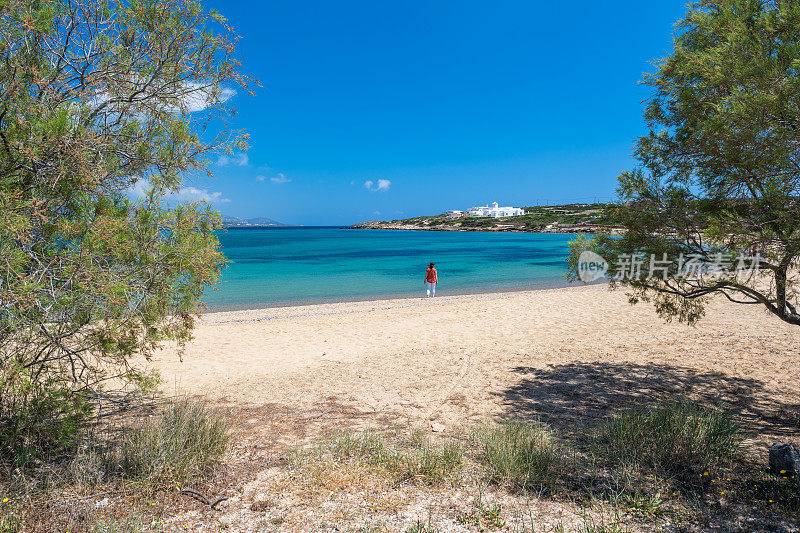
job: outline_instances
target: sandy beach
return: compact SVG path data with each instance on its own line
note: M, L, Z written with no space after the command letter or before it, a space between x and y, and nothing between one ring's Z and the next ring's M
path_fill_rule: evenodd
M620 405L687 399L733 408L753 424L763 438L797 430L782 423L787 412L797 412L800 376L796 370L800 344L796 329L765 313L761 308L716 301L709 306L706 318L695 327L661 321L649 304L629 305L624 292L595 286L523 292L372 301L276 308L207 314L202 319L181 363L172 347L165 348L152 362L164 378L165 392L199 394L224 405L245 409L265 407L293 412L292 418L329 424L339 422L355 427L409 424L441 431L475 421L516 417L539 417L558 427L602 415Z

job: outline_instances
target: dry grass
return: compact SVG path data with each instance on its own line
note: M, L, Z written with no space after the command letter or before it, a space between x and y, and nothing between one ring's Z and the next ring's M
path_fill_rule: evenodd
M603 453L615 463L626 463L648 468L665 475L683 477L702 472L727 464L741 455L741 446L744 438L741 427L728 413L717 409L708 409L685 403L667 403L655 407L625 409L616 413L601 426L600 439Z
M284 472L280 490L292 490L308 509L335 500L343 524L354 518L343 509L371 517L397 514L422 497L436 501L467 493L475 502L467 510L432 506L463 526L496 531L508 526L518 527L521 521L515 517L526 500L565 506L580 517L565 529L551 523L551 531L622 532L635 525L669 529L668 524L684 524L689 529L703 530L711 515L732 525L745 516L757 530L769 511L785 514L796 490L791 479L755 481L764 476L738 459L742 436L740 428L728 413L685 404L664 404L649 408L621 410L595 426L576 426L569 439L558 436L549 426L540 422L514 421L474 428L465 443L447 437L434 442L417 432L408 437L337 431L303 449L295 450L291 467ZM419 513L411 525L417 532L443 526L442 515L434 521ZM298 519L297 507L281 511ZM493 496L486 501L482 493L491 486ZM702 468L713 468L714 475L704 475Z
M505 424L480 427L474 434L473 438L480 448L481 458L490 468L492 482L506 483L515 488L552 491L562 468L564 460L561 445L548 427L539 422L512 421Z
M334 431L307 449L296 450L293 456L296 463L308 462L309 457L321 462L330 459L339 464L346 459L350 467L368 467L391 476L395 482L409 482L430 485L440 484L449 479L462 466L463 452L461 444L455 440L446 440L440 444L435 444L418 432L414 432L409 440L390 445L384 437L369 431L361 433L346 431Z
M175 484L207 480L228 449L231 438L228 421L201 401L182 399L165 405L155 414L132 424L130 419L108 422L101 428L95 428L71 457L35 471L21 471L15 476L0 480L0 533L14 533L18 531L132 532L160 530L155 494L175 491ZM124 424L120 431L116 424Z
M595 426L576 426L571 432L559 433L542 423L517 421L481 426L457 437L408 433L333 431L306 446L290 450L287 462L270 455L269 466L256 467L256 480L245 475L239 501L232 490L224 494L232 498L218 511L193 520L215 520L227 514L224 524L232 530L245 527L243 514L266 529L317 531L329 524L353 531L446 531L456 526L483 531L579 531L585 533L667 529L679 523L688 530L703 530L709 517L736 523L735 504L751 515L786 512L798 489L793 479L774 479L765 473L756 474L754 466L725 459L716 465L714 482L705 477L694 493L674 490L680 482L641 450L651 451L644 443L661 443L664 456L696 460L698 442L712 447L725 442L720 436L732 435L724 414L691 407L659 406L651 409L623 410ZM153 486L167 487L166 480L199 479L218 462L231 437L225 422L202 403L182 401L125 430L126 440L110 455L88 453L74 461L71 477L82 484L68 489L80 495L110 489L135 489L134 494L112 499L111 507L94 510L95 498L65 505L73 517L47 529L40 520L38 531L149 531L161 528L162 502L152 508L153 497L143 502L142 489L153 495ZM37 509L29 502L26 514L1 512L0 533L33 530L25 522ZM180 511L203 509L194 500L177 498ZM50 489L49 499L67 489ZM73 521L77 509L84 517L81 523ZM757 517L751 529L759 530Z
M137 427L125 429L120 444L113 455L116 465L123 474L130 477L166 480L184 480L208 474L226 452L231 438L227 421L209 409L204 401L183 399L170 404L158 415L145 421Z

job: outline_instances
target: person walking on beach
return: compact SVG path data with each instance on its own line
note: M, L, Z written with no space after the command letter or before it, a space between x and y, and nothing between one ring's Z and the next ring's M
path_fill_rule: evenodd
M435 264L431 262L428 267L426 271L425 278L426 287L427 291L427 297L435 297L435 292L436 286L438 282L437 271L435 268Z

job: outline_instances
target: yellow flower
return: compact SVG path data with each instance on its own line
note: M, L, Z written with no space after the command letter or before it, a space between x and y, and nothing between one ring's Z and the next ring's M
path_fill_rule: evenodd
M770 498L769 503L773 503L773 500L771 499Z
M708 476L709 474L708 472L704 472L703 475L704 476Z
M721 492L722 496L723 495L727 493L724 491Z
M780 472L781 474L785 474L786 472L786 470L781 470Z
M3 498L2 502L5 503L9 502L9 498Z

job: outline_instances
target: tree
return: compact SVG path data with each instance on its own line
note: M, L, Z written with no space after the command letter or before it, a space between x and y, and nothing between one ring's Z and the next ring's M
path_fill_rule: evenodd
M215 283L224 262L215 233L219 217L202 204L176 202L185 176L206 174L211 155L246 148L246 134L227 128L233 86L247 87L249 80L237 72L239 64L233 57L236 38L222 17L192 0L0 0L0 388L0 419L13 418L14 402L39 387L92 397L102 393L103 383L115 375L141 381L145 378L130 362L133 355L149 356L161 340L187 341L205 289Z
M691 4L685 18L679 22L672 55L657 63L657 69L643 80L654 92L643 113L650 133L640 138L634 152L642 166L619 177L620 202L611 206L609 215L626 229L620 239L602 235L588 243L584 238L573 244L570 262L575 268L582 248L597 251L607 262L619 265L622 257L634 257L643 273L640 279L620 275L611 283L631 288L630 301L653 301L659 314L691 323L703 316L705 303L712 295L721 295L733 302L761 306L785 322L800 326L797 301L800 242L800 3L796 0L704 0ZM689 261L701 267L688 274L685 268ZM746 272L735 272L744 263ZM665 268L664 253L671 262Z

